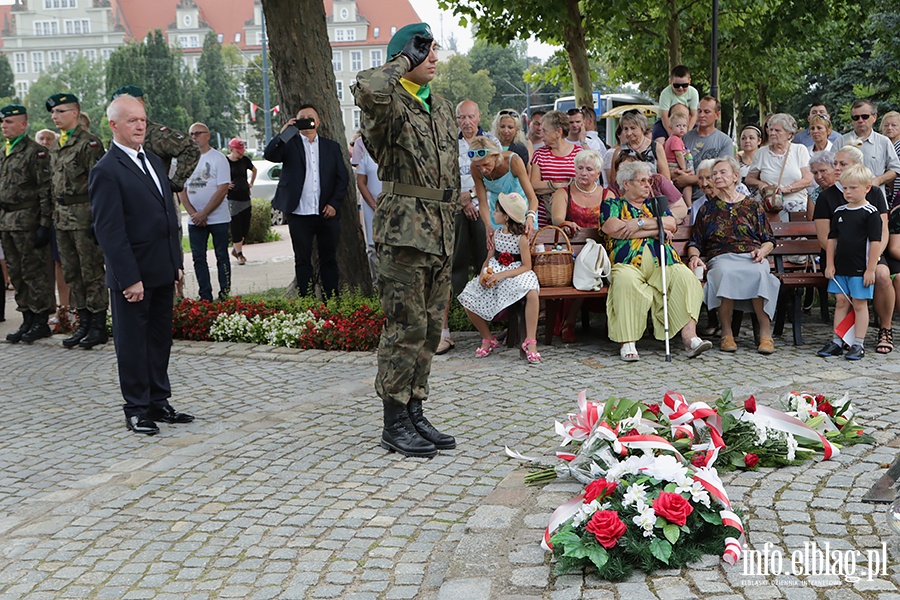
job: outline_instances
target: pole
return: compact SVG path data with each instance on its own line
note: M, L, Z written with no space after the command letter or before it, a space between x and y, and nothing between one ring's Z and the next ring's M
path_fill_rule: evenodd
M715 98L719 98L718 67L718 34L719 0L712 0L712 16L711 59L710 90L710 95Z
M265 139L266 145L272 139L272 129L269 88L269 74L265 15L264 10L260 10L262 31L261 40L262 70L263 72L263 103L264 115Z
M530 88L530 84L526 79L525 86L525 113L528 119L528 123L530 124L530 119L531 107L530 98L531 92ZM526 40L525 48L526 58L525 56L526 64L526 72L529 68L530 63L528 53L527 42Z
M668 308L668 299L666 269L666 263L665 248L666 234L664 228L663 219L668 201L665 197L656 196L652 199L653 205L653 211L658 223L658 234L659 262L661 270L664 322L665 348L665 362L671 362Z

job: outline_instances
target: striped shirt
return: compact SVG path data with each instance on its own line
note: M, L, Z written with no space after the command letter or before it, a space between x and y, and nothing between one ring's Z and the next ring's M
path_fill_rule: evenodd
M539 166L541 170L541 180L545 181L560 182L568 183L570 179L575 177L574 157L583 150L582 146L573 144L573 149L568 155L560 157L554 155L549 147L543 146L535 150L532 160L532 164Z

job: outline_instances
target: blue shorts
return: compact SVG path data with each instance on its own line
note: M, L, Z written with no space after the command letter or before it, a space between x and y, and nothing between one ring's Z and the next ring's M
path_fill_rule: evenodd
M846 294L852 299L858 299L869 300L873 298L874 289L874 285L867 287L863 285L863 276L851 276L835 275L834 279L829 281L827 291L834 294Z

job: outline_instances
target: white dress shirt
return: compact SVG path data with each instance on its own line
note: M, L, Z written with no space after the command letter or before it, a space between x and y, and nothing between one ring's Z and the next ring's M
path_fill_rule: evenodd
M305 136L300 135L304 150L306 162L306 173L299 203L293 214L302 215L319 215L320 188L319 140L317 135L312 142Z
M141 145L140 150L135 150L129 147L123 145L114 140L113 143L126 153L133 161L142 172L145 172L138 155L139 152L144 153L144 158L149 174L155 183L161 196L162 194L162 188L159 180L147 157L146 153Z

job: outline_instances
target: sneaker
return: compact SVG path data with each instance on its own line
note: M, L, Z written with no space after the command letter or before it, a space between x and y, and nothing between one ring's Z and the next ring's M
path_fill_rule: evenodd
M834 342L834 341L830 341L824 345L816 354L821 357L830 357L841 356L843 353L843 349L841 345Z
M455 347L455 342L451 338L447 337L442 337L440 342L435 353L437 355L441 355L445 354Z
M851 360L859 360L864 357L865 352L864 347L858 344L854 344L846 354L844 359Z

